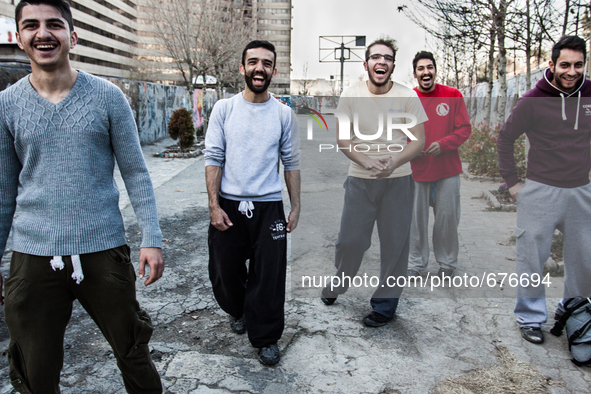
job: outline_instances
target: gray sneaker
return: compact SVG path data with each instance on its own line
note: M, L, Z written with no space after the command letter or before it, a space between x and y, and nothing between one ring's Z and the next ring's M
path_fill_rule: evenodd
M262 364L267 365L273 365L277 364L280 360L280 353L277 344L273 344L259 349L259 360Z
M244 314L243 316L237 319L231 316L230 315L229 321L230 319L230 326L232 331L237 334L244 334L246 331L246 324Z

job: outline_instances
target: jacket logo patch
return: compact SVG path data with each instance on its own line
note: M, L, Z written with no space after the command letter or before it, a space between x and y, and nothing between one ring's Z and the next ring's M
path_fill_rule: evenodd
M585 110L585 116L591 116L591 104L585 104L587 105L583 105L583 107Z
M445 103L440 103L436 108L436 113L440 116L446 116L449 112L449 105Z
M286 235L286 228L285 223L283 220L279 219L274 222L273 223L269 228L271 231L271 236L273 240L278 240L285 239Z

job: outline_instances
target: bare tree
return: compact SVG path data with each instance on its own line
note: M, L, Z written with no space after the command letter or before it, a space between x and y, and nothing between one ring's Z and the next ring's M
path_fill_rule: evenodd
M239 78L239 68L241 51L252 35L252 18L244 12L243 4L229 0L146 0L143 17L152 25L154 52L158 54L182 76L183 83L192 97L196 84L197 76L203 76L203 87L206 88L207 74L216 77L216 88L220 96L224 84L235 85Z
M307 61L303 63L302 70L302 78L300 83L299 84L300 89L298 93L299 95L304 96L308 96L309 94L309 90L311 81L307 79L308 73L308 63Z

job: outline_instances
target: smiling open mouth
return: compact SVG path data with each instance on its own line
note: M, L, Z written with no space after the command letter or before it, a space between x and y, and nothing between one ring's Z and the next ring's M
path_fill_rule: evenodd
M384 75L386 74L386 70L382 68L379 68L375 70L375 73L379 75Z
M50 51L56 48L57 46L56 44L50 43L40 43L32 45L38 50L43 51Z

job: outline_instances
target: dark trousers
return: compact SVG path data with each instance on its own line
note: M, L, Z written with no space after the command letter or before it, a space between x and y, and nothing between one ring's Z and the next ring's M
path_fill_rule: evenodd
M284 327L284 313L286 268L287 260L286 255L287 245L285 216L282 201L254 202L253 216L249 219L238 211L239 202L220 198L220 206L227 214L234 225L225 231L219 231L210 224L209 231L209 273L215 298L223 310L235 318L245 316L249 340L254 347L260 348L276 343L281 337ZM245 260L249 260L248 270Z
M347 276L352 278L358 273L364 254L370 247L373 229L376 221L380 243L380 268L379 283L370 301L374 311L390 318L395 314L402 288L393 285L394 281L387 282L389 277L395 278L406 275L408 262L410 234L414 193L414 184L410 175L402 177L377 180L371 179L363 179L349 176L344 184L345 196L340 229L335 249L335 258L336 276L340 277ZM333 289L334 295L343 294L348 290L348 281Z
M135 292L135 273L129 257L129 247L125 245L109 250L79 256L85 279L79 284L71 278L72 268L70 256L64 257L65 269L53 271L50 264L51 257L35 256L13 251L10 269L10 276L6 282L5 319L10 335L8 351L10 381L17 392L38 394L59 393L59 381L64 357L63 342L66 326L71 316L73 300L77 299L96 323L111 346L124 380L125 387L128 393L163 393L160 378L151 359L148 345L153 329L150 318L146 312L140 309Z

